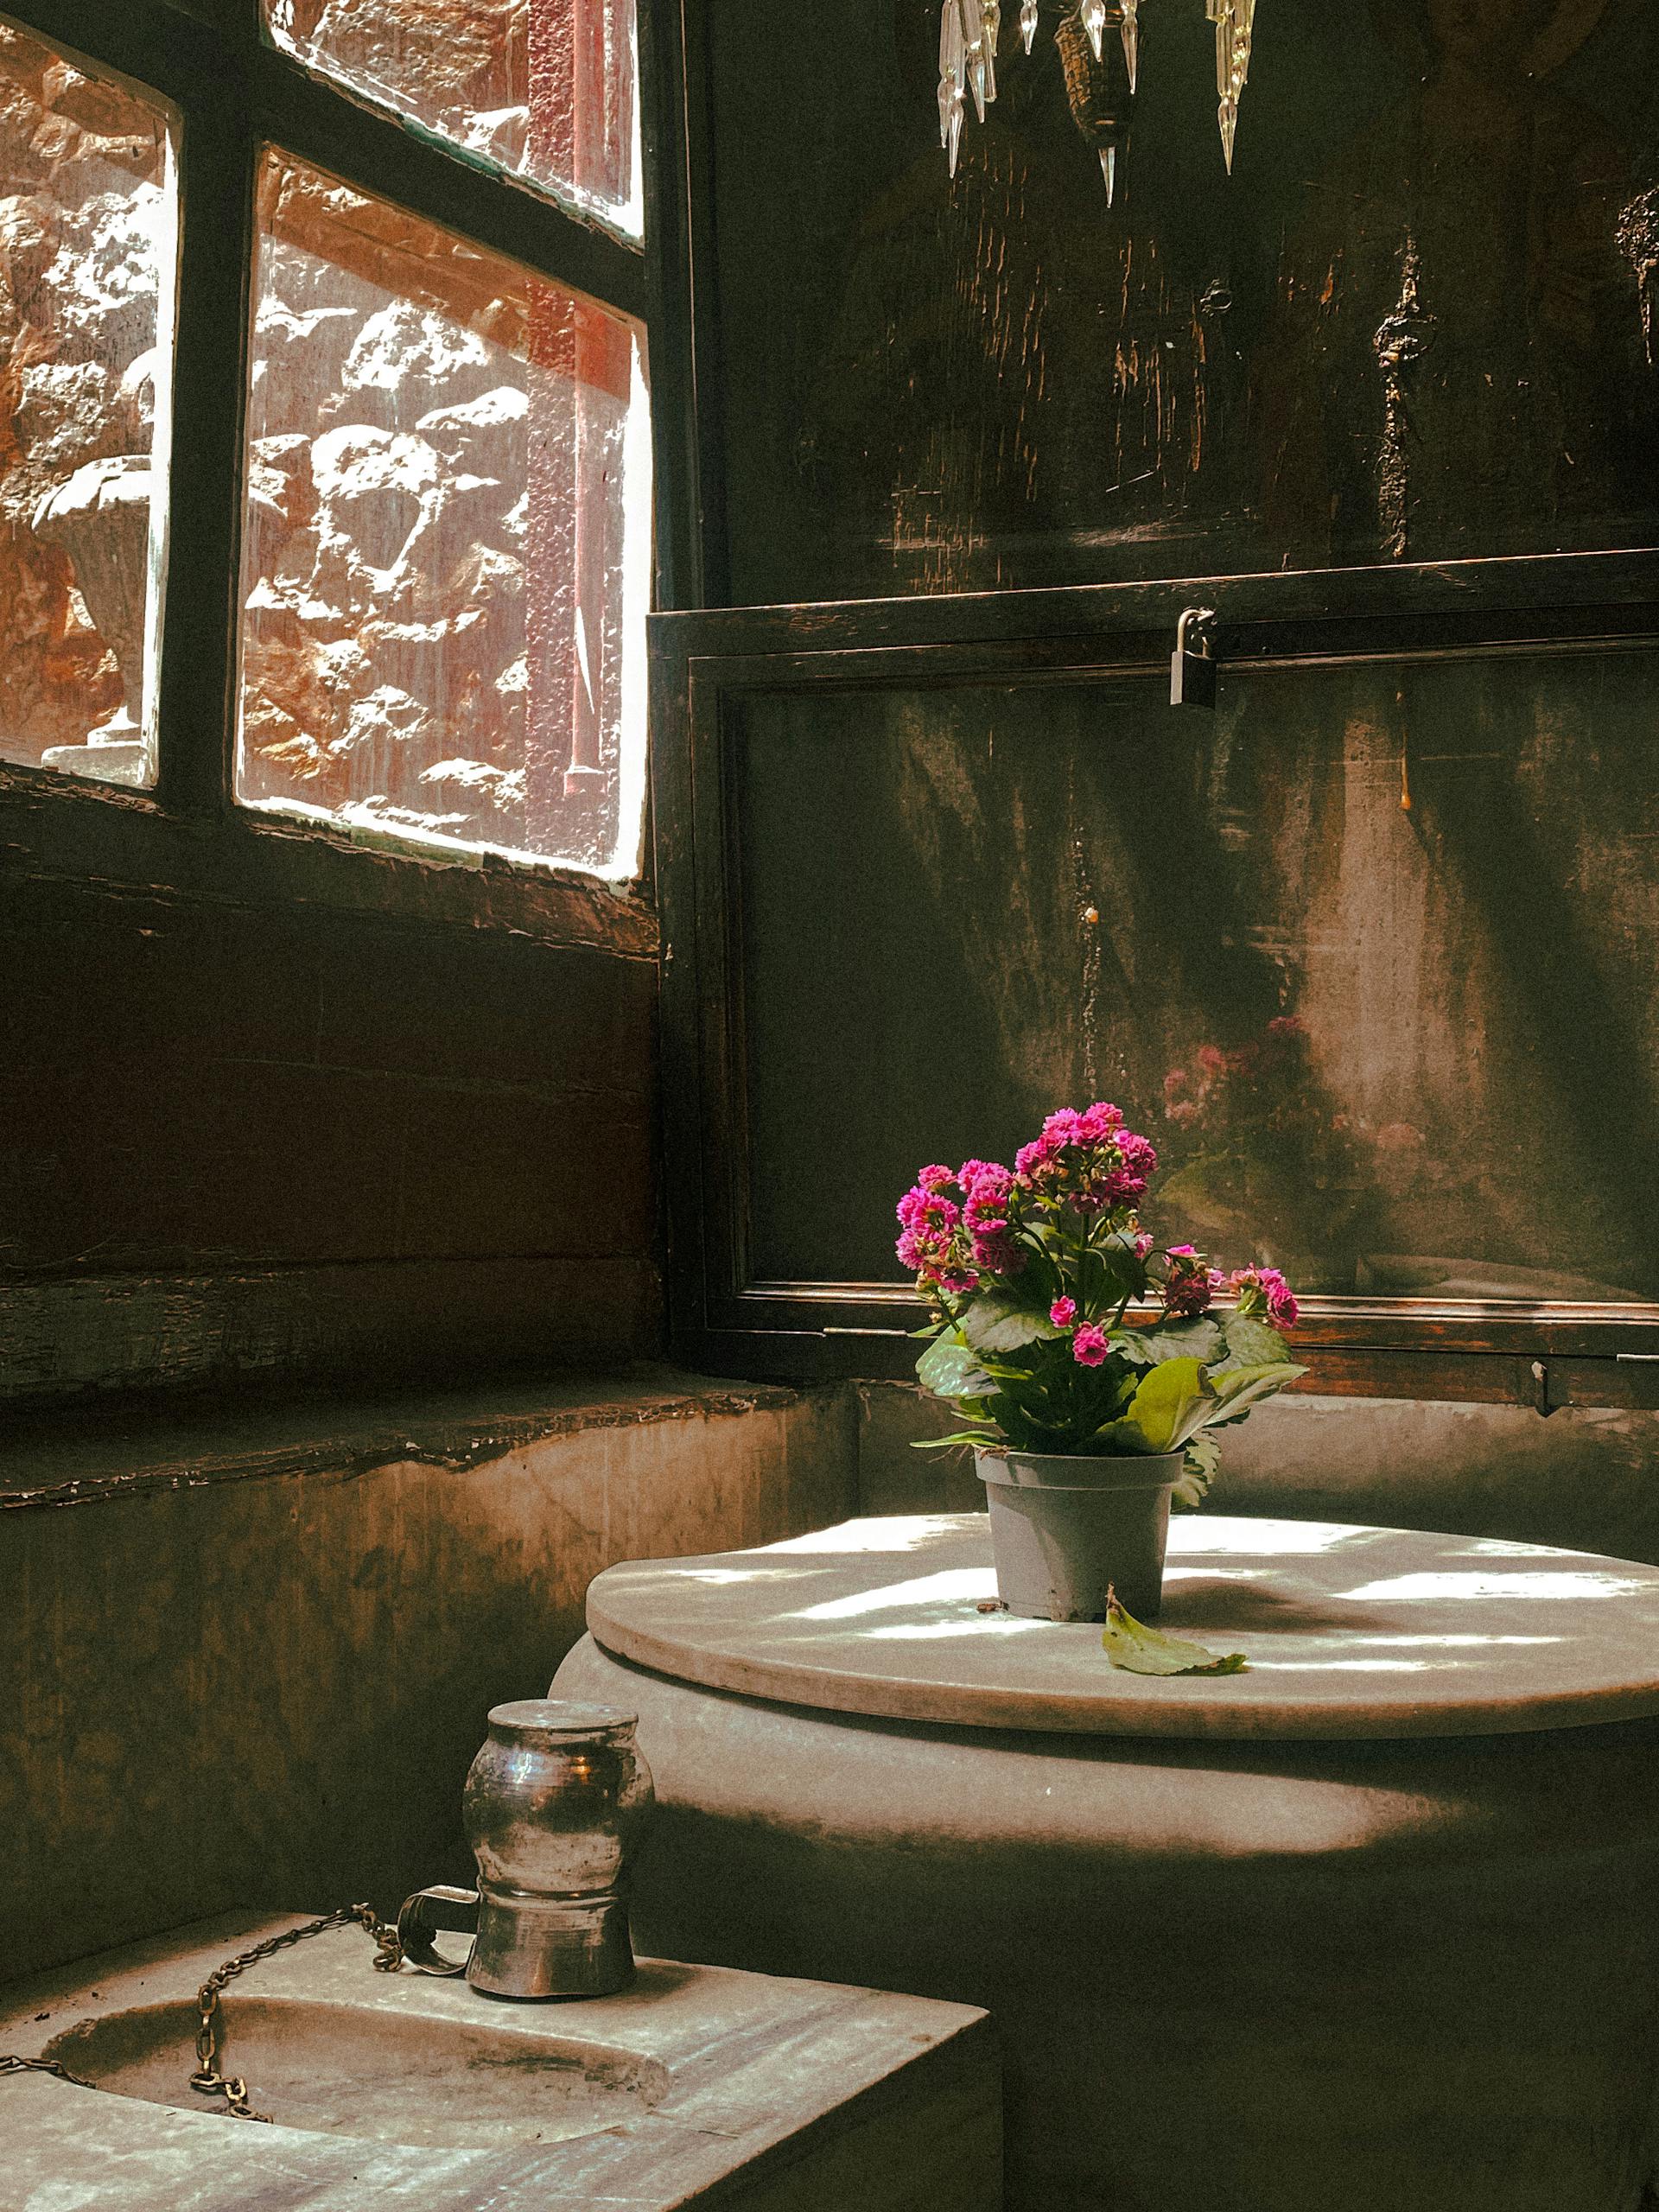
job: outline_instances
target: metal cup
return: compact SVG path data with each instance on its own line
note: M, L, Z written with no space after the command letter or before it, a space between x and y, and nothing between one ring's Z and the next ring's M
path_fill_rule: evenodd
M625 1894L626 1859L655 1801L651 1775L633 1743L637 1715L601 1705L548 1700L505 1703L489 1712L489 1734L468 1772L463 1796L463 1824L480 1869L480 1919L466 1976L474 1988L511 1999L602 1995L623 1988L633 1974Z

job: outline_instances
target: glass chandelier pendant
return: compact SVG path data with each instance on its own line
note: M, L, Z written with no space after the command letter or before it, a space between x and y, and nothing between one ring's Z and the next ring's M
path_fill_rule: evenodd
M1231 173L1239 105L1247 81L1250 60L1255 0L1206 0L1207 15L1216 23L1218 119L1226 168Z
M939 104L941 143L948 156L950 176L956 175L966 99L970 93L980 122L997 92L995 73L1003 0L944 0L941 12ZM1231 175L1240 105L1250 67L1256 0L1205 0L1206 18L1215 25L1219 130L1227 173ZM1116 0L1130 95L1138 89L1141 0ZM1076 14L1096 62L1102 60L1109 0L1076 0ZM1117 143L1099 143L1105 129L1096 130L1079 115L1079 128L1097 144L1109 207L1116 192ZM1020 0L1018 21L1024 53L1031 55L1039 22L1040 0Z
M982 0L959 0L968 86L972 94L977 119L982 124L987 105L995 99L995 81L991 74L987 53Z
M940 73L938 89L941 144L947 153L950 175L955 179L963 124L965 83L966 53L959 0L944 0L941 19Z
M1136 92L1138 74L1139 25L1138 19L1139 0L1122 0L1122 14L1121 34L1131 96Z

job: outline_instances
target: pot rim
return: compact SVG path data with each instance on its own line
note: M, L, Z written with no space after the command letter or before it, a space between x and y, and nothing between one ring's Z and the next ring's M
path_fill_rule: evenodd
M990 1486L1060 1491L1154 1491L1172 1488L1182 1477L1185 1451L1158 1454L1048 1454L975 1448L976 1469L980 1479Z

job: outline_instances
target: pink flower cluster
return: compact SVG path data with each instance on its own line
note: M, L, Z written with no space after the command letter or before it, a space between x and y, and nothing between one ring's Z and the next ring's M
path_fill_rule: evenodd
M962 1226L962 1207L946 1194L955 1179L950 1170L942 1165L924 1167L915 1185L900 1199L896 1211L902 1228L895 1248L901 1265L941 1289L960 1294L978 1287Z
M1126 1128L1119 1108L1098 1101L1085 1110L1063 1109L1049 1116L1038 1139L1020 1149L1014 1169L973 1158L957 1168L930 1165L899 1203L898 1257L924 1287L943 1295L967 1296L1023 1271L1039 1242L1033 1225L1045 1215L1040 1249L1063 1251L1106 1241L1129 1244L1143 1266L1153 1255L1154 1239L1140 1228L1133 1209L1156 1166L1156 1154L1147 1140ZM1224 1277L1191 1243L1168 1247L1154 1269L1166 1317L1179 1320L1205 1314L1217 1297L1232 1297L1243 1314L1264 1313L1276 1326L1291 1327L1298 1318L1297 1304L1282 1274L1271 1267L1247 1268ZM1064 1291L1049 1304L1048 1319L1080 1367L1098 1368L1111 1356L1109 1327ZM1068 1229L1056 1211L1064 1208L1083 1219Z
M1299 1318L1299 1305L1282 1272L1271 1267L1252 1267L1234 1271L1228 1281L1228 1287L1236 1300L1240 1313L1248 1315L1264 1311L1272 1325L1286 1329L1295 1325Z
M900 1199L897 1211L902 1230L895 1248L901 1264L940 1290L963 1295L979 1287L984 1276L1017 1274L1027 1258L1015 1241L1008 1211L1016 1193L1016 1179L1005 1166L972 1159L954 1172L940 1164L924 1168L914 1187ZM961 1192L960 1203L948 1195L953 1187Z
M1081 1111L1064 1109L1047 1116L1041 1135L1015 1155L1019 1178L1041 1196L1065 1198L1078 1212L1087 1214L1131 1204L1143 1194L1158 1162L1155 1149L1147 1138L1125 1128L1123 1115L1116 1106L1103 1100Z

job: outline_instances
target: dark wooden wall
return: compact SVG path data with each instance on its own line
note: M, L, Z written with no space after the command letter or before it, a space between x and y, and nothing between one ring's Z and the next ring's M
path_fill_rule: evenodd
M16 782L0 794L0 1383L8 1397L243 1377L413 1376L439 1384L470 1368L581 1357L608 1363L651 1351L658 1342L654 1147L655 922L638 897L495 866L454 867L347 847L340 839L247 818L188 825L142 802Z
M683 1345L757 1373L896 1371L908 1359L890 1210L921 1160L1011 1150L1052 1107L1113 1096L1150 1128L1185 1185L1160 1220L1236 1261L1249 1234L1332 1306L1321 1351L1330 1387L1382 1390L1399 1376L1334 1370L1357 1344L1430 1363L1410 1389L1555 1403L1649 1403L1654 1319L1655 775L1646 613L1659 524L1659 15L1638 0L1523 0L1513 10L1262 0L1231 178L1217 137L1212 41L1197 0L1143 10L1141 91L1129 101L1111 4L1099 67L1083 58L1073 7L1046 0L1029 59L1007 9L997 105L966 126L954 180L938 146L938 0L856 0L829 15L696 0L698 389L710 614L659 621L658 861L664 893L666 1076L677 1099L702 1069L699 1126L668 1129ZM1184 607L1284 632L1227 667L1218 715L1174 713L1160 676ZM1228 1059L1238 1095L1277 1023L1299 1037L1296 1083L1237 1104L1221 1134L1183 1125L1207 1061ZM1090 136L1108 111L1128 122L1110 209ZM1504 1366L1449 1376L1429 1356L1444 1337ZM1517 626L1465 637L1459 611L1509 609Z
M733 605L1083 583L1651 544L1659 514L1654 359L1659 267L1659 15L1643 0L1522 0L1515 9L1448 9L1441 0L1261 0L1230 178L1217 134L1213 35L1198 0L1151 0L1142 11L1140 88L1131 101L1111 4L1101 64L1088 60L1070 6L1046 0L1030 58L1007 10L996 101L982 125L969 112L954 180L938 146L937 0L850 0L835 10L779 11L766 0L696 0L708 102L701 384L716 536L709 573ZM1404 403L1390 432L1378 333L1395 318L1405 325ZM1128 121L1109 210L1090 131L1107 110ZM1461 18L1475 51L1455 53L1431 25Z

